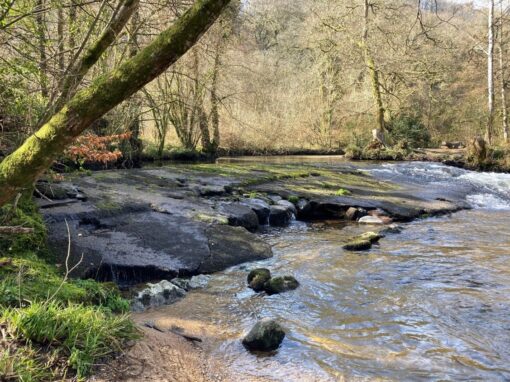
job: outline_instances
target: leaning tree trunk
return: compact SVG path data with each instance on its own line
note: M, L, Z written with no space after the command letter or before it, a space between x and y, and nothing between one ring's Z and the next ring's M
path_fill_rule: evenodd
M383 104L380 86L379 73L376 67L375 61L370 50L368 42L368 28L369 8L370 8L368 0L364 0L364 20L361 46L365 59L365 63L369 72L371 84L373 100L376 108L376 130L373 135L384 144L384 138L385 125L384 114L385 110Z
M98 78L89 86L76 93L72 99L35 133L28 137L22 145L0 163L0 206L12 199L16 194L31 186L37 179L70 144L93 122L140 89L163 72L187 51L213 23L230 0L197 0L189 10L185 13L171 26L160 34L153 42L108 75Z
M488 45L487 54L488 58L487 69L488 91L488 117L486 129L486 139L489 144L493 143L492 142L493 131L494 115L494 72L493 68L494 58L493 60L494 52L494 0L490 0L489 8L488 27Z

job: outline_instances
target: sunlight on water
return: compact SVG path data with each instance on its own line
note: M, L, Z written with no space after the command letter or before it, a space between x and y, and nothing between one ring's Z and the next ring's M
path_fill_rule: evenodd
M403 233L389 235L370 251L362 254L346 252L341 249L341 238L367 228L355 225L307 224L297 222L283 230L270 230L265 236L273 246L275 255L272 259L233 268L214 275L207 289L190 293L186 299L186 308L171 306L163 309L170 316L202 321L221 329L209 351L210 356L218 359L234 374L262 381L423 380L510 381L510 216L500 208L508 208L508 175L472 173L439 165L410 163L385 165L369 171L384 179L394 178L419 184L462 187L474 209L444 217L421 220L406 224ZM276 317L287 329L288 335L276 354L264 357L250 354L240 345L240 337L261 317ZM246 287L247 270L260 266L269 267L273 274L293 274L302 284L296 291L274 296L257 295Z

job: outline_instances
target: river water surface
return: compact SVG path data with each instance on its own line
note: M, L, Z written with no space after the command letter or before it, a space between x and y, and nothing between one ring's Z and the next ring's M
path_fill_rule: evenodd
M343 251L340 244L341 238L368 228L338 223L294 223L285 229L271 230L264 234L273 247L274 258L233 268L212 276L208 288L189 293L184 304L162 308L161 314L204 322L220 329L208 351L209 355L219 360L231 374L242 376L239 380L284 381L396 380L400 381L431 380L510 381L510 174L475 173L431 163L362 165L376 177L414 185L426 192L462 192L473 208L447 216L419 220L405 224L402 233L390 234L368 252L362 254ZM239 339L257 320L264 317L276 318L287 328L287 335L280 349L272 356L254 355L244 350ZM246 287L247 270L260 266L270 268L273 274L293 274L302 284L296 291L272 296L257 295Z

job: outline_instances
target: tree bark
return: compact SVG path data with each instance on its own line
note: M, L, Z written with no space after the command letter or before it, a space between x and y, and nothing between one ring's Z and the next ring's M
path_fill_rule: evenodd
M133 168L137 168L141 167L141 156L143 148L143 144L140 135L140 127L141 123L139 114L140 110L140 101L136 94L132 96L130 103L130 111L133 118L129 125L128 129L131 134L129 140L130 149L129 150L128 167ZM135 57L139 50L138 43L138 31L140 20L138 0L136 0L137 4L133 15L131 19L131 38L130 57Z
M196 0L189 10L185 13L171 26L157 37L152 43L107 75L98 78L89 86L76 93L72 99L35 133L30 136L21 146L0 163L0 206L12 199L15 195L31 185L53 162L64 149L93 122L144 86L163 72L189 49L213 23L230 0Z
M38 43L39 57L39 75L40 79L41 93L44 98L47 98L49 94L48 84L47 67L46 43L45 28L45 12L40 11L36 15L36 23ZM37 9L41 10L44 9L46 5L45 0L37 0Z
M385 112L380 88L379 73L376 67L375 61L373 57L368 43L369 23L369 12L370 6L368 0L364 0L364 20L361 44L365 59L365 63L368 69L370 77L373 98L376 109L376 116L377 136L383 136L385 128L384 112Z
M508 125L508 114L506 98L506 83L505 74L504 51L503 23L504 22L503 17L503 4L500 0L501 15L499 33L499 62L501 82L501 101L502 117L503 139L505 143L508 143L509 128Z
M488 47L487 51L488 61L487 68L488 90L488 117L486 129L486 139L489 144L493 143L492 142L493 131L494 115L494 75L493 71L494 55L494 0L490 0L489 8L488 25Z

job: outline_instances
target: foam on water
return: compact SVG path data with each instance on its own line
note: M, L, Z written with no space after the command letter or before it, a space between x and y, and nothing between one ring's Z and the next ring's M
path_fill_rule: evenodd
M448 187L450 188L461 187L468 190L466 194L466 199L473 208L478 208L499 210L504 209L510 209L510 174L486 172L475 172L434 163L420 162L415 162L411 163L393 163L385 164L377 168L369 170L375 175L389 180L393 179L422 185L426 184L436 187Z

